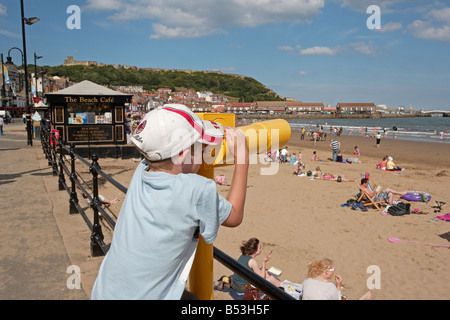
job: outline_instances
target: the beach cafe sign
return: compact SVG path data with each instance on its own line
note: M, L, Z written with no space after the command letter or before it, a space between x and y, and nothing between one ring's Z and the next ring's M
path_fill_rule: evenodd
M88 144L92 143L99 144L126 144L126 129L125 104L131 102L131 95L121 93L104 87L89 81L84 81L54 93L46 94L47 102L50 107L52 122L52 129L58 131L62 139L63 143Z
M84 96L77 97L71 96L67 96L63 98L66 103L115 103L115 97L110 97L112 96L106 97L82 97Z

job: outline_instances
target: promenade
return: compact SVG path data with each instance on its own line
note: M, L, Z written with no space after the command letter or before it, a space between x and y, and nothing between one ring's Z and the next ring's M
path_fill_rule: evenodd
M40 140L33 140L33 146L27 146L27 139L25 126L21 120L15 118L15 122L4 126L4 135L0 136L0 224L1 228L0 241L0 300L79 300L88 299L84 290L68 289L66 283L71 274L67 273L67 268L72 265L54 215L54 205L50 200L57 191L57 187L49 189L44 179L52 179L56 187L58 178L53 176L51 167L46 165L47 161L42 151Z

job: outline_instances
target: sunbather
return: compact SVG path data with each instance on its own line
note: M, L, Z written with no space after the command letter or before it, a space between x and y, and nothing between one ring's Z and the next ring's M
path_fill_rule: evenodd
M317 166L315 172L313 172L313 178L323 180L328 180L340 182L347 182L350 181L346 179L341 176L335 176L331 174L324 174L321 170L319 166Z
M372 191L369 187L369 180L366 178L362 178L361 181L361 186L364 190L375 202L380 201L384 201L390 205L394 204L393 203L393 196L395 195L399 195L400 197L408 193L408 190L402 191L398 191L388 188L378 193L376 191Z

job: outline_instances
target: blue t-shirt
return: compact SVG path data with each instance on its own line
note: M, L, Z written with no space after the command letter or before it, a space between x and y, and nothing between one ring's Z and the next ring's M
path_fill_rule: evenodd
M138 166L129 187L116 224L110 249L102 262L91 295L91 299L136 299L169 300L180 299L185 287L198 241L193 235L198 228L206 243L214 243L219 227L229 216L232 206L226 199L217 193L214 181L195 174L181 174L175 175L163 172L149 172L145 170L147 166L144 159Z

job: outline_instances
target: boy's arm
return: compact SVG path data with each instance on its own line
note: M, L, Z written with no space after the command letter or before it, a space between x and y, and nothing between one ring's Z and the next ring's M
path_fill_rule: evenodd
M249 164L249 157L246 137L241 129L227 128L226 135L226 141L229 148L233 153L235 164L234 172L229 192L226 198L232 205L232 208L229 216L222 224L223 226L232 227L236 227L240 225L243 219L247 185L247 180Z

